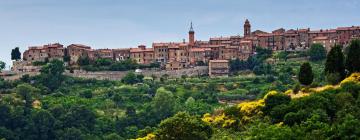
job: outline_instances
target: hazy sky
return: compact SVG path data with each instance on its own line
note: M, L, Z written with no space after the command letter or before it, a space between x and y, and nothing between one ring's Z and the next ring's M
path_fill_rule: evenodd
M197 40L206 40L210 37L242 34L243 30L243 23L247 17L252 25L252 30L260 29L261 30L270 31L282 27L286 29L293 28L304 28L310 27L311 29L328 28L333 28L339 26L343 26L360 25L360 0L0 0L0 60L10 64L10 53L12 48L19 46L22 53L29 46L40 45L58 42L66 46L72 43L79 43L89 45L95 48L112 48L135 47L140 44L144 44L150 47L152 42L180 41L187 37L190 21L193 21L195 31Z

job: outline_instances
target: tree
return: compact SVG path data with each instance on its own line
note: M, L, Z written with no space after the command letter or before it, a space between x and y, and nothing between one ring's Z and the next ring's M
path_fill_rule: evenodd
M90 61L91 62L89 57L86 55L84 56L79 57L78 61L77 59L77 64L81 66L85 66L90 65Z
M63 74L64 70L65 72L64 62L56 59L54 60L53 60L49 63L43 67L42 66L40 77L40 81L41 83L52 91L58 88L61 84L65 78Z
M52 114L47 111L43 110L39 110L34 112L31 118L35 125L34 126L33 131L36 133L33 135L36 135L37 139L44 140L50 139L54 139L54 133L55 119L52 115Z
M36 97L38 92L40 92L39 89L33 87L32 85L28 84L21 84L17 86L15 90L17 94L21 97L21 99L25 101L25 110L24 114L26 115L30 113L30 109L32 108L33 98L34 97Z
M312 44L308 53L309 53L310 59L311 61L315 61L322 60L326 58L326 49L322 46L324 45L318 44Z
M104 136L103 139L106 140L121 140L125 138L123 138L117 134L115 133L111 133L109 134Z
M325 66L325 70L326 75L330 74L334 74L338 73L340 76L339 82L340 81L344 78L345 78L345 73L344 56L342 51L342 47L341 45L337 45L331 49L327 56Z
M63 131L59 132L58 136L57 136L59 140L83 140L85 139L83 134L82 134L81 130L80 130L76 128L70 127L72 128L65 128Z
M94 113L89 109L84 106L74 106L70 108L70 109L65 115L63 118L63 123L64 127L68 127L68 128L72 127L81 128L85 130L92 130L94 127L96 119L95 113Z
M265 105L263 109L264 112L266 113L270 113L271 109L275 107L276 106L283 104L288 104L291 100L290 96L288 95L286 95L282 93L277 93L277 92L275 93L266 95L266 98L264 99L265 103Z
M19 51L19 47L14 48L16 49L12 49L11 54L11 60L20 60L21 58L21 52Z
M314 76L311 65L309 64L311 63L306 62L302 64L300 68L300 71L298 75L299 82L304 85L310 85L313 81Z
M212 131L211 127L200 119L183 112L179 112L174 116L165 120L160 123L159 128L157 132L157 139L162 140L205 140L211 138L212 132Z
M160 119L162 119L170 116L173 115L175 106L176 104L175 98L173 94L169 91L162 87L158 89L152 101L152 107L154 111Z
M0 74L2 69L3 70L5 68L6 64L4 62L0 61Z
M346 64L345 62L346 68L349 72L349 74L353 73L354 72L359 72L360 70L360 56L359 58L360 50L360 40L353 40L350 45L349 47L349 51L346 58Z
M127 84L135 84L137 81L137 77L135 73L133 72L129 72L125 75L126 76L122 78L122 82L123 82Z

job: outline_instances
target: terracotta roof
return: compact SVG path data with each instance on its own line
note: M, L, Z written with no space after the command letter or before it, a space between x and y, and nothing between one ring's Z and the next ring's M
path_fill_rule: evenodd
M91 49L91 47L86 45L80 44L72 44L68 46L68 47L72 46L86 49Z
M320 29L322 30L315 30L307 32L310 34L313 33L335 33L336 31L336 29L328 29L324 30Z
M111 50L115 51L127 51L131 49L129 48L118 48L114 49Z
M132 53L146 52L151 52L155 50L152 48L141 49L139 48L131 48L130 51Z
M211 51L211 49L209 48L191 48L190 51L195 52L200 52L207 51Z
M298 32L308 32L310 30L308 29L299 29Z
M257 36L262 37L267 37L275 35L272 33L265 33L267 34L261 33L263 34L257 34Z

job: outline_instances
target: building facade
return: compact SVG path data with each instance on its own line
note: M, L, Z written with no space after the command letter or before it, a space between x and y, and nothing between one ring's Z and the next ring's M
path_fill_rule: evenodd
M138 63L147 65L156 62L160 63L165 69L173 70L191 67L198 65L204 65L209 64L211 60L231 60L238 59L245 60L255 53L255 48L258 47L268 48L274 51L283 50L303 50L315 43L320 43L328 50L336 44L348 45L352 39L360 38L360 26L343 27L339 27L335 29L316 30L304 29L291 29L287 30L280 28L268 33L264 31L258 30L251 32L251 26L250 21L246 19L243 26L243 36L238 35L223 37L212 37L208 40L202 41L195 39L195 31L191 22L188 34L188 42L184 41L180 42L164 42L152 43L152 48L148 48L144 45L141 45L136 48L112 49L93 49L89 46L80 44L71 44L65 50L62 44L58 43L32 47L25 51L23 55L24 60L33 61L42 61L54 59L61 59L67 54L70 58L70 65L77 65L77 60L81 57L86 56L93 60L100 58L111 59L115 61L120 61L132 59Z

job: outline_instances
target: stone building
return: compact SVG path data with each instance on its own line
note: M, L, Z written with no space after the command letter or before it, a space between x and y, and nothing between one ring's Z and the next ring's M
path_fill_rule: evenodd
M131 59L135 61L140 64L150 64L154 62L154 49L152 48L146 48L146 46L144 45L139 45L138 48L131 48L130 51L130 59Z
M328 52L330 51L333 46L335 46L336 42L336 39L334 38L332 39L327 36L318 36L320 37L316 37L311 40L313 41L312 44L318 43L316 44L321 44L327 51Z
M212 55L211 56L212 51L211 48L191 48L190 51L190 64L195 65L199 64L200 63L206 64L210 60Z
M114 57L113 50L111 49L98 49L96 50L95 51L95 56L96 58L111 59L111 61Z
M126 48L122 49L115 49L111 50L113 51L113 57L115 58L112 58L116 61L120 61L125 60L130 58L130 48Z
M227 77L229 73L229 61L227 60L210 60L209 63L209 76L212 77Z
M77 64L78 60L80 57L84 57L89 55L89 50L90 52L91 48L92 47L80 44L72 44L68 46L67 45L67 49L68 53L67 53L70 58L70 65L74 65Z
M289 50L303 50L315 43L323 44L328 51L335 43L337 44L348 45L352 39L360 39L360 26L343 27L339 27L335 29L330 29L310 30L310 28L298 29L292 29L286 30L282 27L271 32L267 32L259 30L252 32L250 22L247 18L243 25L243 36L237 35L230 36L212 37L205 41L195 40L195 33L192 22L188 33L188 42L184 41L180 42L165 42L153 43L151 48L141 45L136 48L112 49L92 49L88 46L79 44L71 44L65 49L58 43L41 46L29 47L29 49L24 52L23 56L24 60L33 61L42 61L54 59L62 59L66 53L66 55L70 56L70 65L75 65L80 57L87 56L92 60L100 58L112 59L114 61L120 61L128 59L132 59L140 64L150 64L154 62L159 62L162 66L169 70L174 70L193 67L199 64L204 64L209 63L210 60L232 60L237 59L245 60L249 57L254 54L256 46L270 49L274 51Z
M63 46L64 45L58 44L60 43L56 43L54 44L49 44L41 46L35 46L31 47L23 53L23 59L27 61L33 61L31 62L38 61L44 61L48 60L49 61L55 59L63 60L65 50Z

